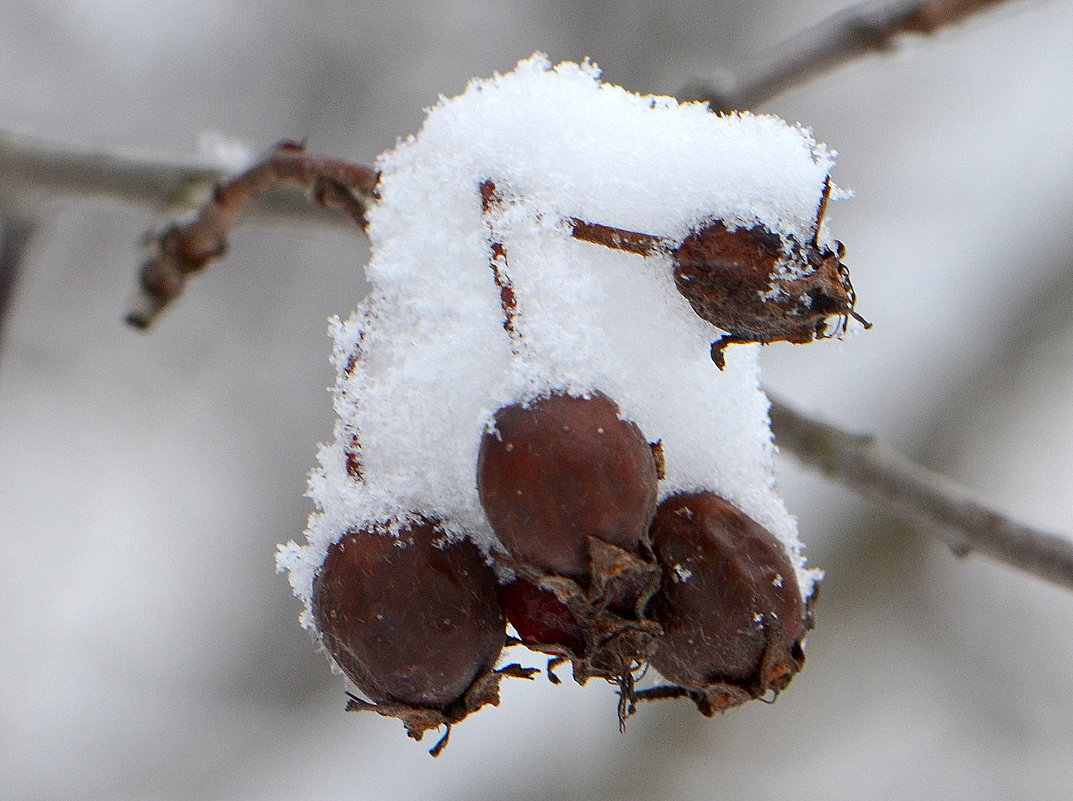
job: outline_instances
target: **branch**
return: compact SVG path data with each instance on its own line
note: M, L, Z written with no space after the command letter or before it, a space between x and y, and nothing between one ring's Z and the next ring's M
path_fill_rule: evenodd
M0 215L0 351L3 345L3 327L27 249L36 227L35 223L29 219L10 214Z
M755 108L792 89L871 53L891 51L894 38L904 34L932 34L1006 0L883 0L855 5L829 18L815 27L792 38L774 50L769 58L761 62L737 82L720 88L703 82L692 82L682 90L679 97L707 101L715 111Z
M170 226L159 233L151 242L152 253L141 269L140 293L127 317L128 324L138 328L147 328L170 302L180 295L189 275L201 271L213 261L223 257L227 250L227 235L240 215L267 193L283 184L295 184L306 190L314 203L335 211L350 223L365 227L365 203L371 199L377 180L377 173L371 168L340 160L311 156L297 143L283 142L243 173L225 183L217 185L209 202L203 205L189 222Z
M199 188L209 187L232 176L234 172L216 165L179 159L162 154L138 153L117 149L86 148L0 130L0 206L10 207L26 215L38 212L36 206L40 200L76 196L113 199L131 205L163 208L181 201ZM337 217L309 204L301 194L284 185L268 193L251 212L251 217L285 220L290 223L336 225Z
M933 533L945 542L960 556L975 551L1069 589L1073 589L1073 540L1035 529L1007 518L983 505L966 490L945 477L912 462L903 456L878 444L869 437L856 436L805 416L774 400L771 410L772 427L777 443L804 463L917 526Z
M774 403L770 414L778 444L836 481L938 535L960 554L975 550L1068 588L1073 588L1073 542L1008 520L985 507L954 483L865 438L850 435ZM129 321L144 328L180 290L186 277L223 254L227 231L239 215L283 218L293 225L362 223L363 203L373 192L376 174L369 168L308 156L295 146L283 145L244 174L221 186L191 222L165 230L154 240L157 251L143 268L143 294ZM219 167L120 152L77 149L0 132L0 193L6 215L38 197L80 195L113 198L130 203L164 206L190 194L193 189L222 182L227 176ZM794 39L729 92L697 86L688 94L709 101L715 110L754 107L790 89L872 52L888 50L896 36L907 33L930 34L1004 1L998 0L915 0L911 2L867 3L855 6ZM289 182L309 190L319 204L343 213L330 216L282 187Z

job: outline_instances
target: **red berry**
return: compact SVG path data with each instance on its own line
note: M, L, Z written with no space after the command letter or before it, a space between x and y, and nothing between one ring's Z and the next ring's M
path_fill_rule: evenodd
M501 587L501 594L507 619L515 629L524 644L537 650L562 655L578 654L583 651L584 636L581 628L567 607L551 591L542 589L523 579L519 579Z

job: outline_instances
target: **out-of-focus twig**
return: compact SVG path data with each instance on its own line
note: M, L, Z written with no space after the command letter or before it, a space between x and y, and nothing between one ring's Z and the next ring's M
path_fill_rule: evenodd
M222 168L147 154L75 146L0 130L0 189L6 204L18 205L59 196L86 196L115 198L131 204L159 205L179 195L187 185L212 183L226 176Z
M1045 532L1012 520L989 508L951 480L920 465L866 437L854 435L802 415L781 402L773 402L771 410L772 427L777 443L804 463L919 527L936 535L961 556L975 551L1069 589L1073 589L1073 539Z
M191 188L211 186L232 176L234 172L219 165L180 159L163 154L143 153L118 149L88 148L0 130L0 196L3 207L13 209L24 216L40 213L39 203L57 198L74 197L105 198L144 208L165 208L191 194ZM337 216L311 204L293 187L282 185L269 192L250 211L250 217L286 220L291 223L335 226L341 222Z
M11 214L0 215L0 351L2 351L4 338L4 329L7 314L27 248L33 235L36 225L32 219Z
M377 174L372 168L341 160L310 155L297 143L285 142L278 145L254 165L230 181L217 185L210 201L202 206L191 221L169 226L151 240L151 253L141 269L141 290L127 317L127 323L138 328L147 328L167 305L181 293L188 276L205 268L211 261L221 258L227 250L227 235L239 216L265 194L282 184L295 184L305 189L316 204L335 211L353 225L364 226L366 202L371 199L377 180Z
M783 93L871 53L889 51L895 38L903 34L930 34L1007 0L883 0L852 6L784 43L746 72L722 87L696 82L687 85L679 95L683 99L705 100L717 111L755 108Z

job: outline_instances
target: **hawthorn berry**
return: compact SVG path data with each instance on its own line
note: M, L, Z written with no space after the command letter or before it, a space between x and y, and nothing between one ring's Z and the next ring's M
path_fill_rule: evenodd
M506 591L508 615L527 646L571 661L575 680L582 684L592 677L609 678L625 690L632 688L632 673L646 659L659 628L646 619L644 609L660 578L648 541L648 529L655 512L659 474L653 449L635 424L620 418L618 405L601 392L593 392L585 398L555 393L500 409L494 417L494 429L482 437L476 478L479 495L490 524L507 552L501 560L526 582Z
M814 240L803 244L792 238L787 242L761 225L750 228L729 229L722 221L716 220L689 235L673 253L675 283L698 316L728 333L712 345L712 359L722 369L724 365L723 351L729 344L754 342L767 343L778 341L802 344L827 336L829 318L838 317L844 322L850 315L864 322L854 310L855 296L847 269L840 261L843 252L840 242L834 251L820 248Z
M481 443L477 471L479 497L494 531L514 561L543 575L566 576L586 586L593 578L593 539L632 555L640 555L656 508L658 475L652 449L636 425L620 418L618 406L602 392L593 392L587 397L576 397L559 392L543 396L526 404L512 404L501 409L494 415L494 429L485 433Z
M638 698L688 695L706 716L785 688L804 663L802 644L809 620L794 570L781 543L771 533L712 491L673 495L660 504L652 529L653 547L663 572L661 587L651 601L651 615L663 627L650 663L677 691L641 691Z
M494 571L470 541L446 542L434 521L420 520L401 528L396 535L371 528L348 532L330 548L314 583L312 613L323 645L339 668L373 703L353 698L347 709L369 709L402 719L411 737L420 740L425 730L455 723L485 704L498 705L498 683L501 673L493 669L505 641L505 622ZM503 670L517 676L514 666Z

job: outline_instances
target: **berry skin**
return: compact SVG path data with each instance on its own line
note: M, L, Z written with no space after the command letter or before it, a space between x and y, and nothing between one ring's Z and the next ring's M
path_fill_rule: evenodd
M485 704L497 705L499 672L492 670L505 641L505 623L495 573L470 541L445 544L434 522L421 520L401 528L397 537L370 528L348 533L330 548L314 584L312 611L324 647L349 679L374 703L353 699L347 709L369 709L402 719L411 737L419 740L427 729L453 724Z
M522 643L534 649L558 655L580 654L584 649L584 633L568 608L551 591L542 589L523 579L517 579L499 588L505 612L508 620L518 633Z
M751 699L783 690L804 664L801 643L808 628L808 619L793 568L780 541L727 501L709 491L674 495L661 503L652 528L653 547L663 572L661 590L652 598L651 613L664 631L651 658L652 666L708 716ZM661 697L658 690L649 697Z

